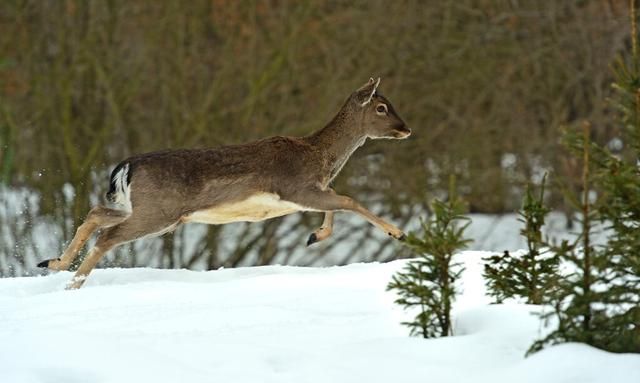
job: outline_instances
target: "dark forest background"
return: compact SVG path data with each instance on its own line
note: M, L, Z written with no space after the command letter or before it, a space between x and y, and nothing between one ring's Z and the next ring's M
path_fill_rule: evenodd
M98 203L108 185L107 173L120 161L131 154L168 148L201 147L241 143L271 135L306 135L329 121L348 95L371 77L382 77L381 89L413 131L411 139L400 142L370 142L354 154L334 188L359 200L401 227L427 209L429 200L446 192L451 174L455 174L460 195L468 202L471 212L501 214L518 210L526 183L540 183L545 172L551 173L547 196L553 209L566 210L560 189L579 187L580 166L560 147L560 130L588 120L596 142L621 147L611 116L616 113L607 102L613 81L610 66L615 57L629 50L627 3L620 1L520 1L494 0L392 1L157 1L5 0L0 3L0 231L0 276L21 274L39 259L60 251L92 204ZM157 267L215 267L292 261L281 255L303 250L308 235L322 220L319 214L300 214L257 224L236 224L232 236L216 226L205 227L196 237L183 230L155 241ZM308 251L312 260L349 238L351 244L340 264L368 243L366 259L379 259L391 243L361 221L347 221L328 243ZM107 262L125 266L141 264L128 246ZM37 239L48 235L54 238L44 245ZM278 241L284 231L289 241Z

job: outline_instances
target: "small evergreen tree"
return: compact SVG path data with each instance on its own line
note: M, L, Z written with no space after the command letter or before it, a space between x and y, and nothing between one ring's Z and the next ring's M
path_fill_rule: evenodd
M557 328L544 338L534 343L529 352L538 351L547 344L555 344L565 342L581 342L596 346L602 347L606 341L606 311L607 293L602 289L596 289L595 285L606 286L606 258L602 251L598 251L591 243L591 236L593 229L593 222L598 218L590 200L592 190L590 174L590 155L592 151L589 124L584 122L582 137L570 131L565 134L566 145L575 152L582 154L583 166L581 199L567 194L568 199L580 210L581 233L574 243L563 241L560 246L553 249L563 263L572 271L558 283L558 288L545 300L554 310L542 315L543 319L556 318L558 322Z
M599 212L611 235L604 252L609 272L607 283L610 301L615 302L617 309L610 311L612 331L613 335L607 344L606 350L621 352L635 352L640 353L640 174L637 168L617 160L611 160L607 166L608 172L604 174L602 185L607 203L603 203L599 208Z
M451 192L449 200L445 202L435 200L432 205L432 215L426 222L421 220L422 237L409 233L406 245L417 254L417 258L408 262L402 271L393 276L386 290L396 290L399 296L394 302L406 308L418 308L419 312L413 320L402 323L410 328L411 335L421 336L425 338L452 335L451 309L456 293L454 284L464 269L453 261L454 253L466 247L469 240L464 239L464 232L469 223L469 219L462 215L466 209L466 205Z
M528 304L542 304L544 296L548 294L557 283L558 256L550 251L542 236L542 228L549 210L544 203L544 195L545 177L540 188L540 193L536 196L530 183L527 187L522 207L519 212L520 220L524 225L520 232L526 239L527 245L527 252L521 256L513 256L506 250L502 255L496 254L484 259L486 262L484 270L484 276L489 294L499 303L508 298L524 298Z
M611 270L609 285L610 299L617 303L617 309L610 313L612 326L616 327L614 339L609 342L608 349L612 351L629 352L640 352L640 158L640 61L638 39L636 1L632 0L630 4L631 30L631 58L619 57L613 66L615 78L614 88L616 97L611 102L621 113L621 120L623 141L628 148L621 156L614 156L606 150L599 148L599 154L597 181L603 193L603 203L598 207L601 218L612 234L606 246L607 267Z
M598 201L592 201L591 153L594 153L601 165L609 154L590 142L590 134L589 123L584 123L582 137L571 132L566 135L568 145L574 149L581 148L583 159L583 188L581 201L576 202L576 198L571 199L577 204L581 213L581 232L579 237L572 245L565 241L554 250L571 272L559 282L558 289L545 300L554 310L542 316L546 319L554 316L558 323L557 328L546 337L538 341L531 347L530 352L539 350L546 345L567 342L581 342L606 350L616 352L640 352L640 344L638 334L638 292L628 282L638 281L638 275L632 275L621 271L620 265L636 257L640 243L636 243L634 247L627 247L621 255L619 245L623 238L601 211L611 208L606 206L612 203L611 197L604 194ZM594 221L606 222L614 229L606 245L597 247L592 244L591 237ZM628 206L619 212L628 213Z
M616 81L613 86L617 97L610 103L621 111L622 135L621 140L628 148L619 155L614 155L606 148L590 143L588 123L584 125L582 138L571 134L567 135L569 147L583 155L583 194L580 206L582 213L582 224L581 247L565 245L558 249L559 256L578 270L563 282L558 292L550 301L555 310L547 316L555 316L559 325L550 335L532 345L532 352L547 344L569 341L583 342L612 352L640 352L640 120L640 59L638 51L636 1L630 0L632 54L629 59L619 58L614 66ZM595 249L590 242L591 221L595 219L601 221L609 231L609 238L605 246ZM601 196L595 209L591 209L589 198L591 170L589 164L591 157L594 163L594 181Z
M548 301L555 310L542 317L556 317L558 324L557 328L545 338L535 343L530 351L538 350L547 344L572 341L582 342L613 352L640 352L640 133L640 58L638 54L636 0L630 0L632 54L630 59L619 58L614 66L616 81L613 86L617 97L610 103L621 111L622 133L621 141L628 147L619 155L614 155L607 148L590 143L589 124L584 123L582 135L566 134L568 147L583 157L583 193L581 201L574 201L582 213L582 232L578 241L570 246L565 242L556 250L562 261L576 270L560 283L556 294L552 295ZM609 236L606 245L596 248L590 242L591 224L596 219L607 227ZM592 205L590 195L592 177L601 197ZM593 172L589 161L593 162Z

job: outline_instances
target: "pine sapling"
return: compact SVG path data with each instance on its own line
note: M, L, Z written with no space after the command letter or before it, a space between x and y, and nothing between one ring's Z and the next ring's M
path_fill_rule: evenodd
M422 236L413 233L409 234L405 244L417 255L416 259L409 261L403 270L394 275L386 289L396 291L399 297L394 301L406 309L418 308L418 313L414 319L403 324L409 327L411 335L427 338L452 335L451 307L456 295L455 283L463 270L460 264L454 262L453 257L456 252L466 247L470 240L464 239L464 232L469 223L469 219L462 215L466 209L466 205L451 192L449 201L445 202L435 200L432 205L432 213L427 221L421 220Z
M604 194L603 201L598 210L602 220L611 234L605 250L607 263L611 271L608 281L610 300L617 303L617 309L610 313L611 320L616 329L607 347L610 351L627 352L640 352L640 170L639 166L640 154L640 60L638 45L637 14L636 2L630 1L631 30L631 56L627 58L619 57L613 66L615 79L614 87L615 96L610 103L621 112L622 140L628 148L619 156L615 156L605 150L601 150L603 160L598 162L596 179Z
M615 96L610 103L621 112L621 141L626 147L620 154L614 155L605 147L589 143L589 125L584 123L582 141L571 135L567 135L569 147L582 154L584 163L582 200L579 207L582 213L582 226L581 247L565 245L557 250L562 260L577 270L564 280L558 294L549 301L555 310L546 317L553 316L558 320L558 327L549 335L532 346L533 352L547 344L571 341L583 342L611 352L640 352L640 95L640 60L638 37L636 0L630 2L631 40L631 57L619 57L613 68L616 81L613 85ZM590 239L591 223L595 218L608 229L608 239L606 244L597 249L592 246ZM591 177L597 187L600 197L593 210L589 200ZM594 173L590 172L589 161L593 161Z
M554 310L542 315L543 319L555 318L558 327L544 338L534 343L529 352L538 351L546 345L567 342L580 342L606 349L611 336L612 324L608 317L611 307L610 295L607 289L610 271L607 267L606 254L592 244L591 235L593 231L593 222L598 219L592 200L591 159L592 145L590 141L590 125L584 122L581 136L569 132L564 136L568 146L574 150L580 148L583 166L581 198L568 196L580 211L581 232L577 240L572 243L565 241L553 249L564 266L571 271L559 281L557 289L544 300Z
M524 298L528 304L542 304L544 296L550 292L557 282L558 257L550 251L542 236L542 231L549 209L544 203L544 195L545 177L540 188L539 195L535 195L533 188L529 183L526 191L519 219L524 225L520 232L526 239L528 251L520 256L514 256L507 251L500 255L496 254L484 259L485 261L484 276L489 294L495 298L497 304L509 298Z

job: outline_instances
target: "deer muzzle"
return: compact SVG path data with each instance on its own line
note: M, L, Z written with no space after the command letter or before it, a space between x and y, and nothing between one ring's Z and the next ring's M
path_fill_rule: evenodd
M411 134L411 131L406 125L402 125L395 128L394 129L394 134L395 138L400 139L404 139L408 138Z

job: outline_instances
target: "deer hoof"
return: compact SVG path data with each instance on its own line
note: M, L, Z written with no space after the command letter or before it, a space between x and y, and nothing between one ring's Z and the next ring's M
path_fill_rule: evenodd
M312 233L309 237L307 242L307 246L309 246L318 241L317 237L315 233Z
M37 267L46 268L48 268L50 262L55 260L59 260L59 258L55 258L57 259L49 259L41 262L37 264Z
M394 235L393 233L389 232L388 235L400 241L405 241L406 239L406 235L403 233L401 231L399 235Z

